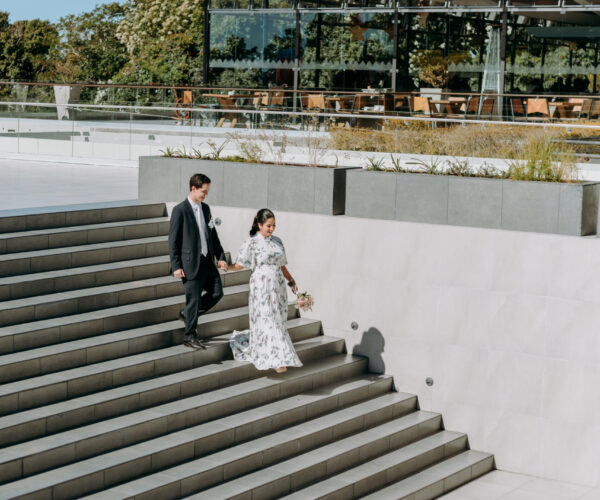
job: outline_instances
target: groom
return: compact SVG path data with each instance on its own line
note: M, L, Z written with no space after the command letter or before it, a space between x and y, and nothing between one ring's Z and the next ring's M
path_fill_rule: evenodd
M203 202L210 190L211 180L204 174L194 174L189 181L190 190L188 198L173 208L170 222L169 241L170 264L173 276L182 280L186 298L186 308L178 314L185 323L184 345L194 348L207 348L198 337L197 330L198 317L214 306L223 296L223 288L215 260L220 269L227 270L225 255L212 220L209 206Z

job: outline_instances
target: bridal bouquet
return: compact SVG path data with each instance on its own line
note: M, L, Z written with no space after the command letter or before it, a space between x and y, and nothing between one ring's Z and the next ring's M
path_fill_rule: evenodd
M311 295L307 292L297 294L296 308L303 311L312 310L312 306L314 305L314 301Z

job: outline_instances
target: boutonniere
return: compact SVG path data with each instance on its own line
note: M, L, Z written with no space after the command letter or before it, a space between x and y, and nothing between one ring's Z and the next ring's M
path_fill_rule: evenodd
M214 229L215 225L213 218L211 216L211 218L208 223L208 227L211 229Z

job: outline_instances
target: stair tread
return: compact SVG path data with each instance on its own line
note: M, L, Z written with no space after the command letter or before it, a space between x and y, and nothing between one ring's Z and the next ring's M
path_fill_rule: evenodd
M137 219L84 225L66 226L61 227L22 231L7 233L0 233L0 239L22 238L55 234L67 233L77 231L84 231L106 229L116 227L120 227L150 224L165 222L170 221L169 217L157 217L159 218Z
M443 430L373 459L367 462L330 477L316 484L311 485L284 497L287 500L301 500L319 495L332 494L357 482L366 480L375 475L413 459L429 451L449 443L457 439L467 437L464 433Z
M329 364L340 365L357 358L350 355L333 356L330 362L325 361L308 364L291 373L288 377L271 378L267 376L255 378L233 385L212 390L181 399L106 420L75 428L56 434L17 444L3 448L3 454L18 450L22 453L30 454L34 451L40 451L54 447L59 443L64 444L77 441L83 438L102 434L109 430L122 427L127 427L135 423L141 423L171 414L176 414L203 404L220 401L229 397L267 386L280 384L282 380L297 378L316 371ZM187 371L203 372L207 374L211 373L215 367L210 365ZM216 370L225 371L240 363L232 360L230 363L220 365ZM319 341L322 345L328 342L338 341L340 340L332 337L320 336ZM298 353L302 351L304 347L300 341L297 346ZM0 456L0 464L5 460ZM178 372L182 375L186 372Z
M31 251L22 252L0 255L0 262L7 262L13 260L51 256L79 252L83 252L135 245L144 245L152 243L163 242L168 241L168 236L157 236L145 238L133 239L117 241L98 243L65 247Z
M224 466L236 460L242 460L258 453L263 453L275 446L288 446L293 454L299 448L295 445L308 436L329 430L334 433L337 426L358 418L363 418L373 412L402 403L407 403L416 399L415 395L391 392L384 395L358 403L349 407L334 411L323 416L305 420L300 423L231 447L174 467L161 471L159 478L154 478L149 486L148 479L154 475L144 477L102 492L99 496L111 495L115 498L133 496L170 483L174 481L187 479L194 475ZM233 426L239 425L239 421L246 421L253 416L251 410L237 415L237 421L232 422ZM364 432L365 424L360 425ZM95 499L95 494L90 497Z
M45 437L24 443L4 448L0 460L7 465L14 460L23 460L27 457L48 450L81 442L82 438L100 436L112 431L128 431L131 426L139 423L143 424L155 419L165 419L169 416L181 413L186 409L194 409L200 406L206 407L215 402L226 400L234 396L251 397L254 391L258 391L267 387L279 387L286 382L290 384L304 377L358 363L364 364L364 359L355 356L342 354L325 358L279 376L262 377L162 405L75 429L55 435ZM133 457L146 456L158 440L162 446L173 446L175 438L183 440L191 438L194 432L196 439L205 436L208 429L214 430L219 426L223 429L228 428L217 420L206 421L191 428L179 428L180 432L175 436L173 432L159 436L150 441L144 441L89 458L81 459L77 462L63 468L73 467L80 472L82 468L90 467L99 470L114 466L118 461L117 456L128 461ZM56 481L55 469L18 480L38 485L40 476L48 474ZM12 484L0 486L0 497L10 489ZM239 410L246 409L242 404Z
M89 266L85 266L69 269L63 269L33 273L22 275L4 277L0 277L0 286L18 283L25 281L34 281L69 276L76 274L83 274L124 268L128 268L136 266L146 265L169 262L169 255L162 255L160 256L150 257L99 264Z
M3 492L17 492L21 494L38 491L43 488L48 488L62 481L72 480L87 473L92 473L151 453L155 453L161 449L167 449L175 444L219 434L224 430L234 428L242 421L249 424L264 419L264 415L277 414L305 406L317 407L319 402L331 397L348 393L360 387L371 386L380 380L390 380L391 377L383 375L364 374L362 376L329 384L318 389L291 396L250 410L246 410L222 418L217 421L207 422L117 450L113 451L72 464L37 474L33 477L25 478L0 486L0 498ZM185 463L175 467L185 467L189 464Z
M473 450L466 450L460 454L447 459L416 474L400 481L392 484L363 498L373 500L397 499L402 496L406 496L416 492L438 481L443 480L449 476L493 457L491 454Z
M111 371L120 368L133 366L141 362L145 362L151 359L158 359L163 356L162 352L171 348L146 352L100 362L53 373L7 383L0 385L0 396L22 391L41 387L49 383L64 382L88 375ZM177 330L182 328L183 323L180 320L155 324L135 329L92 337L83 340L99 340L110 335L133 337L161 331ZM240 316L247 316L249 307L242 307L223 311L208 313L199 319L199 325L203 319L205 323ZM61 343L39 349L45 349L49 352L60 349ZM29 351L20 351L19 353L3 355L0 360L7 356L12 356L16 359Z
M225 492L239 494L250 491L265 484L270 481L265 481L265 471L269 480L277 480L300 472L369 444L378 439L391 436L396 433L407 430L428 420L439 418L439 414L429 412L418 411L385 423L362 432L334 442L260 470L221 484L189 498L200 498L203 494L208 497L219 498L223 497ZM412 443L391 453L396 453L406 461L421 455L424 449L434 449L465 435L446 431L441 431L431 436L420 439L427 444L416 450ZM366 474L371 475L374 465L383 457L379 457L362 463L339 475L345 478L347 484L361 480ZM313 486L312 492L324 493L326 485L321 482ZM352 472L356 473L355 477Z
M0 337L20 334L47 328L61 326L102 319L128 313L155 309L159 307L181 304L185 304L185 297L181 295L167 297L138 302L119 306L111 307L72 315L46 319L0 327ZM233 285L228 287L224 287L224 294L230 294L248 291L248 285ZM199 324L208 321L205 315L199 317ZM226 312L228 310L212 313L215 314ZM212 320L219 317L211 317Z
M96 287L73 290L17 299L9 300L0 303L0 311L33 306L40 304L47 304L66 300L103 294L152 286L179 281L171 276L163 276L146 279L130 281Z
M64 413L70 410L82 408L121 398L134 393L142 394L150 389L155 389L162 386L167 387L172 384L196 377L200 374L216 370L207 365L160 376L155 378L141 381L110 389L39 407L0 417L0 430L29 421L34 421L40 418ZM194 355L196 353L183 345L178 345L140 354L148 354L140 359L145 362L149 359L159 360L182 354ZM287 327L293 334L293 329L320 323L319 321L302 318L295 318L287 321ZM233 360L225 360L219 367L223 368L229 363L234 363ZM138 358L134 361L140 362L139 356L135 355L117 359ZM229 338L228 334L217 338L219 340ZM39 384L33 384L32 387L39 387ZM78 369L67 370L73 372ZM211 349L210 344L207 350ZM204 351L199 351L201 355Z
M150 333L172 330L173 324L182 327L183 323L179 320L143 326L138 328L102 334L94 336L31 349L17 352L4 354L0 355L0 367L6 365L69 351L83 349L144 336ZM247 292L250 286L246 285L232 285L224 288L224 293L235 294L233 293ZM234 311L238 309L247 309L247 307L230 309L224 311ZM213 316L213 319L219 317Z

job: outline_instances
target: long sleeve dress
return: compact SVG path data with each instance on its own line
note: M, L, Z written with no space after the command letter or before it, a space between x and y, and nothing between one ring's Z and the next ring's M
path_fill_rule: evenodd
M249 330L235 331L231 337L230 344L235 360L250 361L260 370L290 366L303 366L295 351L286 326L288 314L288 305L285 279L282 272L281 267L287 264L284 246L280 239L274 236L264 237L258 233L242 244L236 263L252 270L249 294Z

